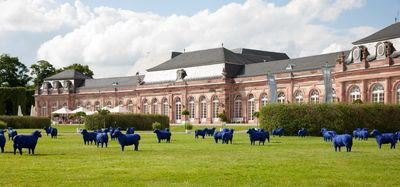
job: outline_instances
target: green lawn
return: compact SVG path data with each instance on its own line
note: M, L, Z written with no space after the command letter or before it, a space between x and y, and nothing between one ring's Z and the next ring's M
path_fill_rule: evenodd
M308 137L304 139L293 137L272 138L272 141L264 146L250 146L247 134L241 130L249 127L233 127L238 130L234 136L234 145L227 145L215 144L211 136L204 139L194 139L194 134L184 134L182 127L172 126L172 139L170 144L164 143L157 144L155 135L150 132L139 132L142 138L138 152L134 152L132 147L127 147L123 153L118 143L114 140L108 148L98 148L94 146L84 146L81 135L75 133L76 126L58 126L60 135L58 139L52 139L44 134L39 140L35 156L29 156L25 149L22 156L12 154L12 142L7 141L5 153L0 154L1 167L0 174L0 186L53 186L57 185L68 186L211 186L397 186L400 182L400 149L391 150L386 144L380 151L377 147L375 140L371 138L368 142L354 141L353 152L349 153L344 152L334 153L332 143L326 143L319 137ZM33 130L18 130L19 134L31 132Z

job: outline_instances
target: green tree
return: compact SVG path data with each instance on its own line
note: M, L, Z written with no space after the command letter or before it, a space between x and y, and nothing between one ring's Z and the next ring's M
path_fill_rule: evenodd
M67 66L61 69L60 70L59 72L70 69L73 69L79 71L85 75L90 77L93 78L93 74L94 76L92 69L91 71L88 65L84 65L75 63L74 64Z
M35 77L33 81L35 86L41 85L43 83L44 79L53 75L56 73L57 73L57 71L52 64L48 63L50 62L43 60L39 60L41 61L38 61L30 67L31 69L31 75L35 76Z
M28 70L26 66L22 63L19 61L18 57L12 57L6 54L2 54L1 56L0 54L0 85L4 86L15 87L22 86L26 86L27 84L31 79L31 78L28 74Z

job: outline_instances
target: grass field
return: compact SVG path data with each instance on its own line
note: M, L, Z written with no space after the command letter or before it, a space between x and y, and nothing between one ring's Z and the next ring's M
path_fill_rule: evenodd
M56 139L52 139L44 134L39 140L35 156L29 156L25 149L22 156L12 154L12 142L7 141L5 153L0 154L1 167L0 174L0 186L149 186L396 186L400 184L400 149L391 150L386 144L380 151L377 147L375 140L371 138L368 142L354 141L353 151L349 153L343 152L334 153L332 144L323 142L321 137L307 137L303 139L296 137L271 138L272 141L264 146L250 146L247 134L240 130L249 127L237 127L234 137L234 144L230 145L215 144L211 136L204 139L194 139L194 134L184 134L181 127L171 126L172 139L170 144L162 143L158 144L155 135L150 132L139 132L142 138L138 152L134 152L132 146L125 148L125 152L121 152L119 144L115 141L111 142L108 148L98 148L94 146L84 146L81 135L75 133L76 126L70 127L58 126L60 136ZM32 132L32 130L18 130L19 134Z

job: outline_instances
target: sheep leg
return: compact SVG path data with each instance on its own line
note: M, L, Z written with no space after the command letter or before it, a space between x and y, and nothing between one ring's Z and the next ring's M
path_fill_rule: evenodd
M121 146L122 151L124 151L124 146Z
M133 146L136 146L134 147L134 151L138 151L139 142Z
M4 150L4 147L1 147L1 151L3 154Z
M34 155L34 148L32 148L32 155Z
M105 143L106 149L108 145L108 144L106 141Z
M161 141L161 139L158 139L158 143L162 142Z
M28 148L28 154L31 154L31 148Z
M20 155L22 155L22 148L18 148L19 150Z
M203 135L202 137L204 140L205 135Z

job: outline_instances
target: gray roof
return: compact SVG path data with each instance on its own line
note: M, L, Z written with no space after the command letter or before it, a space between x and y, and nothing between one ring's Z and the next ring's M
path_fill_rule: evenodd
M245 65L243 71L238 75L239 77L244 76L249 76L266 75L269 73L290 72L291 71L300 71L316 69L320 69L325 66L331 67L335 66L337 59L341 52L337 52L333 53L325 54L320 55L310 56L292 59L288 59L261 63L249 64ZM291 70L286 69L289 64L293 65ZM344 51L346 57L350 51Z
M355 45L374 42L387 40L400 37L400 21L389 26L370 35L357 41L353 42L354 46Z
M65 70L59 73L49 77L44 80L72 80L70 79L77 80L92 79L92 78L87 76L76 70Z
M80 90L85 89L113 88L124 87L136 87L137 83L138 85L138 80L139 76L142 80L144 76L142 75L138 76L135 76L119 77L106 78L90 79L85 80L85 82L83 86L79 87Z
M289 59L289 56L285 53L274 52L268 51L257 50L253 49L243 48L239 48L235 49L230 50L235 53L241 54L248 58L251 58L253 61L258 62L263 62L264 60L269 61L271 61L268 59L274 60L278 60Z
M215 48L213 49L209 49L190 52L183 53L159 65L149 69L146 71L158 71L163 70L183 68L199 66L207 65L218 64L224 63L229 64L243 65L253 63L260 62L261 59L265 59L267 61L276 60L276 58L270 56L266 56L260 55L262 51L259 51L259 55L255 52L259 50L253 50L254 55L248 52L246 54L236 53L224 48ZM287 56L286 54L282 55L283 54L269 52L265 52L264 55L267 53L275 56L279 59L285 58L281 56Z

